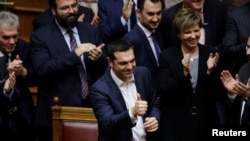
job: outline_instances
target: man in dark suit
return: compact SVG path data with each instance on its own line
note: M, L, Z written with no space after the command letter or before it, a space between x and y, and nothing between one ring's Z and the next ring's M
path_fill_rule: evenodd
M96 26L100 25L99 24L99 18L98 16L94 14L93 10L87 7L81 6L79 6L78 19L79 22L88 22ZM54 22L55 18L50 8L48 8L43 12L35 17L35 18L32 23L34 31L40 27Z
M34 74L33 69L31 65L30 52L30 48L29 44L22 40L18 38L18 34L19 20L15 14L1 10L0 15L0 78L0 136L10 141L33 141L34 139L33 125L34 111L34 105L31 93L30 94L29 87L33 84Z
M83 22L77 22L78 8L77 0L51 0L50 5L53 14L56 18L53 22L36 30L31 36L30 40L32 47L31 51L32 63L38 77L38 100L36 113L35 124L38 128L38 141L43 140L48 141L52 140L52 118L51 107L53 103L53 96L59 96L61 105L68 106L84 106L89 107L91 106L88 94L88 87L97 79L101 76L106 68L106 60L101 49L105 46L103 45L97 28L89 23Z
M250 95L250 62L243 64L239 70L239 72L235 75L235 79L232 75L229 70L224 70L221 74L221 81L223 82L224 86L228 92L228 98L226 103L228 104L226 113L228 114L227 119L228 125L240 125L244 127L248 126L248 131L250 128L249 129L250 121L250 103L249 99ZM250 58L250 48L248 48L246 52L247 55L246 55L249 60Z
M129 31L130 31L133 26L135 25L137 20L135 11L136 1L132 2L131 0L98 0L98 15L100 18L100 23L99 28L105 43L108 43L112 41L120 38Z
M238 72L240 67L244 64L248 62L248 58L245 54L246 50L246 48L249 48L250 44L250 24L247 23L250 23L250 2L248 2L248 3L242 6L235 9L229 10L228 15L226 23L226 29L225 36L223 42L223 49L225 56L225 60L227 60L227 64L226 69L227 69L234 75Z
M129 43L122 40L118 40L118 41L110 43L107 48L108 56L107 58L110 68L108 68L104 75L91 86L90 91L91 102L92 102L94 112L98 122L99 134L98 141L130 141L135 140L146 141L155 141L160 117L160 113L158 99L156 95L155 91L152 86L151 76L147 68L143 67L136 67L135 58L133 50L133 46Z
M158 86L158 82L159 82L157 77L158 75L158 56L160 52L164 47L163 43L163 39L160 33L155 31L155 30L158 26L161 20L162 12L163 8L163 4L161 0L138 0L137 7L138 7L137 11L138 21L139 21L130 32L126 34L123 38L124 40L128 41L133 44L134 48L136 62L137 66L144 66L148 68L150 72L155 86ZM157 41L156 45L155 47L154 41L154 37Z
M179 10L183 8L191 8L196 10L199 11L203 19L203 26L201 29L201 37L199 43L202 44L211 45L215 47L218 45L218 48L220 48L220 45L224 36L225 30L225 23L227 11L227 6L218 0L203 0L195 1L187 0L183 0L183 1L179 3L164 11L163 14L162 20L159 26L159 30L162 34L164 38L165 44L167 48L171 47L177 44L180 44L180 41L173 25L173 19L178 10Z

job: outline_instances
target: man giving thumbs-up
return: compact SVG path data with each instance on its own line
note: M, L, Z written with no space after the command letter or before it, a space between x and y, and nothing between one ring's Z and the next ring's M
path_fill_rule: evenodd
M155 141L160 117L159 102L158 104L159 99L154 90L151 83L151 77L149 71L144 67L136 67L136 65L133 47L130 43L122 40L118 40L109 44L107 48L107 60L110 66L102 77L93 84L90 88L90 96L94 112L96 117L98 121L99 135L99 141L149 141L153 140Z

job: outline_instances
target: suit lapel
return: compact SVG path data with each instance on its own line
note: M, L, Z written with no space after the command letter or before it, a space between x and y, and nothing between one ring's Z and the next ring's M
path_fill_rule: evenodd
M59 52L66 53L70 52L69 48L65 39L64 40L64 36L59 28L59 26L58 28L56 24L55 21L53 25L55 25L51 27L51 29L53 36L51 37L54 37L54 42L52 42L56 45L53 47L60 47L57 49Z
M126 104L124 100L121 92L119 88L116 84L111 76L110 71L110 69L107 69L105 73L108 73L108 75L104 75L105 77L105 81L107 81L109 92L110 90L110 97L112 97L112 99L116 99L118 104L119 103L120 103L122 107L123 111L125 109L127 109Z
M152 61L155 66L157 66L157 64L158 64L153 52L149 42L145 34L141 28L137 25L136 24L135 28L138 33L139 36L141 41L142 41L143 45L142 47L145 49L148 54L148 57L149 55L151 61Z

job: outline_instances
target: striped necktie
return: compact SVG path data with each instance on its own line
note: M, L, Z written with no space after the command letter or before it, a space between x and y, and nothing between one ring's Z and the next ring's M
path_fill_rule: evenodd
M79 74L81 81L82 92L81 90L82 94L82 98L85 99L87 97L88 93L88 88L87 79L84 67L82 66L84 65L80 65L79 67L78 65ZM77 47L77 45L75 37L74 38L72 30L68 30L67 33L68 33L70 38L70 42L71 50L74 51Z

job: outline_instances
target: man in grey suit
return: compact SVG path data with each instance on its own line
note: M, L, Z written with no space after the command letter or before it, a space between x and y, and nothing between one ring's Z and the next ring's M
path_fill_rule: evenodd
M102 48L104 47L97 28L89 23L83 22L77 22L78 8L77 0L51 0L50 5L52 12L56 19L51 23L36 30L31 36L30 40L32 47L31 51L32 63L38 77L38 100L35 121L35 126L37 127L38 139L40 141L52 141L52 127L51 118L52 120L51 108L54 96L59 96L61 105L68 106L80 106L89 107L91 106L88 94L87 88L104 73L106 66L106 60L103 54Z
M158 126L160 118L159 100L152 86L151 76L147 68L143 67L136 66L134 53L132 44L122 40L118 40L118 41L110 43L107 48L107 52L108 56L107 58L110 68L108 68L104 75L91 86L90 93L91 100L93 107L94 112L98 122L99 134L98 141L130 141L134 140L139 141L153 141L157 140L155 135L157 134Z

